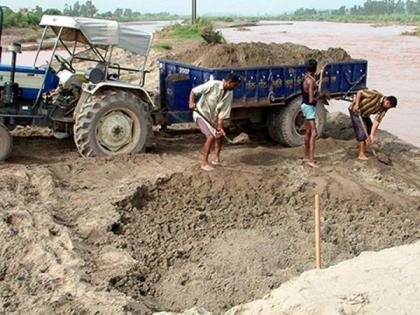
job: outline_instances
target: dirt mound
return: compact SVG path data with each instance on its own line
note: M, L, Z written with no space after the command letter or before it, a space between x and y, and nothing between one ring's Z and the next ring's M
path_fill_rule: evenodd
M396 313L411 314L418 314L420 307L420 285L420 269L418 263L420 256L420 243L392 248L377 252L367 252L354 259L346 261L325 270L314 270L303 274L298 278L273 291L263 299L239 306L229 311L224 315L249 315L258 313L267 315L290 314L324 315L331 314L369 314L392 315Z
M386 249L379 252L364 252L358 257L323 270L311 270L292 280L285 283L262 298L249 303L237 306L228 311L223 315L253 315L257 314L272 315L286 314L293 315L303 314L308 315L352 314L391 315L398 313L417 315L420 308L420 301L418 297L420 293L420 286L415 284L420 283L420 270L418 263L420 256L420 242L414 244ZM215 314L200 308L193 308L182 313L175 313L159 312L154 315L210 315Z
M305 168L291 155L290 160L272 150L256 149L247 154L242 152L236 169L225 169L209 176L198 172L176 175L154 186L142 187L131 197L117 204L121 215L116 232L120 237L119 247L130 250L138 264L126 275L112 279L110 285L137 300L147 300L158 309L177 311L196 306L204 307L216 313L226 310L232 306L260 297L287 280L306 270L313 268L313 195L315 191L321 192L323 219L323 265L329 265L356 256L363 251L379 249L419 240L418 187L411 182L396 184L395 172L383 169L378 165L366 170L356 162L341 167L331 162L330 167L317 176ZM320 154L340 156L330 150L344 144L330 139L319 141ZM383 194L399 190L404 192L405 197Z
M292 65L297 64L304 64L308 59L313 58L317 60L321 67L327 63L345 61L351 60L351 56L344 50L340 48L330 48L327 50L322 50L312 49L306 46L290 43L279 44L275 43L268 44L260 42L256 43L222 44L208 45L204 45L192 50L187 51L184 53L175 55L169 58L182 62L193 64L193 65L213 68L232 67L243 67L264 66L281 65L288 64Z
M313 267L313 196L316 191L321 194L322 205L323 265L327 266L352 257L365 250L375 250L419 240L420 168L419 151L388 134L380 133L378 149L389 155L394 162L393 168L384 166L373 159L364 164L355 160L356 152L354 140L321 139L317 143L317 155L321 168L315 171L301 164L302 148L287 148L255 142L241 146L226 146L222 156L225 166L210 174L199 172L199 161L203 136L194 132L168 130L156 137L157 145L153 153L103 159L82 159L75 150L73 140L61 141L45 136L15 138L15 149L9 162L0 167L0 313L24 313L149 314L156 310L181 310L194 306L220 311L262 296L303 271Z

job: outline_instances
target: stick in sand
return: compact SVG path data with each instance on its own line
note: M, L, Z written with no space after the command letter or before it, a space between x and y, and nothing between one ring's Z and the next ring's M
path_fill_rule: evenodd
M320 198L318 194L316 194L315 197L315 246L316 264L316 268L319 269L321 268L321 261L320 232Z

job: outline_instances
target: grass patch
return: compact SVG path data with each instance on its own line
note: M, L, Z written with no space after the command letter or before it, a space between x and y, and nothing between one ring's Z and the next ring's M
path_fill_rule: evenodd
M175 23L177 24L172 24L168 26L161 30L160 35L163 37L167 37L183 39L201 39L201 37L199 29L195 26L185 24Z
M204 39L205 41L213 43L220 43L225 42L223 35L219 32L214 30L214 25L210 20L204 19L198 19L196 24L193 25L185 23L178 23L172 24L162 29L159 33L159 37L164 38L201 41Z
M168 51L173 49L172 45L171 45L167 43L158 43L154 45L153 44L153 48L157 50L157 51L164 52Z
M4 36L10 37L10 42L29 43L34 43L38 42L41 38L43 31L43 29L39 27L31 27L17 28L13 27L11 28L6 28L4 31ZM47 30L46 39L55 37L55 35L50 29L48 32Z

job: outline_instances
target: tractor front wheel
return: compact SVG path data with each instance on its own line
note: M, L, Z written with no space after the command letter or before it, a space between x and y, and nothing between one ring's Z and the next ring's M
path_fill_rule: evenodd
M0 161L4 161L5 160L11 155L13 143L13 139L9 131L9 130L4 124L0 123Z

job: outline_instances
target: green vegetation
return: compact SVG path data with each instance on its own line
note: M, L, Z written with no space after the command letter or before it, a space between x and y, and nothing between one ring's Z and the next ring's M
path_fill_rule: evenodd
M153 48L156 50L161 52L165 52L173 49L172 45L171 45L167 43L161 42L163 43L157 43L153 45Z
M414 0L384 0L376 1L368 0L362 5L350 7L343 6L338 9L330 10L320 10L304 8L300 8L291 14L287 14L275 17L264 17L264 19L292 20L293 21L307 20L322 21L349 22L389 23L414 24L420 23L420 0L412 1Z
M161 30L161 35L164 37L174 37L182 39L201 39L200 31L198 27L194 25L176 23L170 25L166 27Z
M299 21L327 21L347 23L354 22L375 23L380 24L387 23L410 24L416 24L420 23L420 15L347 15L343 16L341 15L323 14L319 13L315 15L285 15L268 17L264 17L264 19L269 20L276 20Z
M61 14L61 10L52 9L48 9L44 11L40 6L36 6L34 10L28 13L16 12L16 13L7 7L3 7L4 13L4 28L13 27L20 27L22 28L30 26L37 26L40 22L42 15L47 14Z
M173 15L167 12L153 13L147 13L143 14L139 12L130 9L116 8L113 13L111 11L100 13L92 1L87 1L83 3L77 1L72 5L66 4L64 10L52 9L43 10L40 6L36 6L35 9L27 12L15 12L9 8L3 6L4 14L4 28L17 27L26 27L39 25L41 19L44 14L55 15L80 16L83 17L92 17L116 20L122 22L153 20L169 20L182 19L183 17L177 15Z
M185 24L178 23L172 24L162 29L159 36L165 37L194 40L200 40L204 39L207 43L219 43L226 42L222 35L219 31L215 31L213 23L209 20L200 18L198 19L196 24L192 25L183 23Z
M63 11L63 15L74 16L93 17L116 20L122 22L126 22L144 20L169 20L180 19L181 17L177 15L173 15L167 12L153 13L141 13L133 10L129 8L116 8L113 12L109 11L101 13L98 12L98 10L92 2L93 1L87 1L81 4L77 1L72 5L66 4Z

